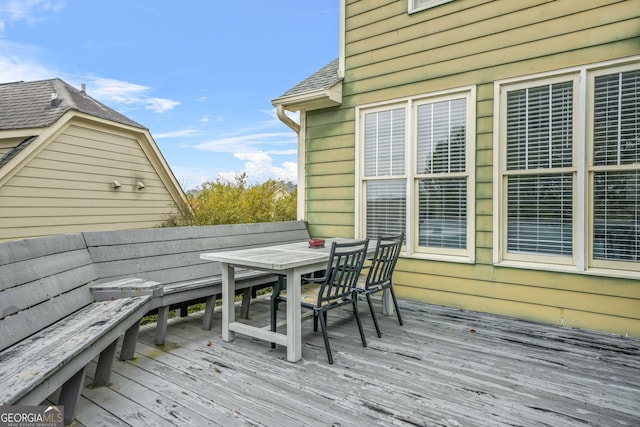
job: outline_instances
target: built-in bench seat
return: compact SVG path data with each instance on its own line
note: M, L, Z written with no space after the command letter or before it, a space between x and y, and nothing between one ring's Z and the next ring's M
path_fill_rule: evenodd
M57 403L64 406L65 424L72 423L85 376L85 366L98 357L93 386L108 385L119 337L124 336L119 359L128 360L134 356L140 321L145 315L154 312L159 314L155 341L164 344L169 311L179 307L184 314L188 306L200 302L206 303L203 327L210 330L217 295L221 294L221 269L218 263L200 260L201 253L303 241L309 238L306 222L297 221L268 223L148 229L79 233L0 243L0 405L38 405L58 395ZM237 291L243 294L243 314L248 314L248 303L257 288L272 285L277 279L273 274L250 270L238 272Z
M119 337L124 334L127 338L123 344L126 353L133 355L141 318L149 310L152 299L150 295L132 296L115 300L96 302L89 287L100 279L96 266L91 259L81 233L35 239L0 243L0 405L38 405L60 388L57 405L64 406L64 425L73 422L76 406L85 379L85 367L99 355L93 386L102 386L108 383ZM124 279L119 285L135 285L151 290L161 285L139 279Z
M199 259L202 253L304 241L309 238L306 221L286 221L280 222L126 230L83 233L90 254L104 281L133 277L160 282L163 286L154 297L150 306L158 314L155 343L164 345L168 318L171 310L180 309L182 315L186 315L188 306L198 303L205 303L203 329L211 329L216 300L221 293L222 276L219 263ZM278 279L274 274L252 270L242 270L237 273L236 292L243 294L241 317L247 317L250 300L258 288L271 286ZM140 291L136 289L129 290L111 286L95 290L100 299L108 299L122 295L133 295Z

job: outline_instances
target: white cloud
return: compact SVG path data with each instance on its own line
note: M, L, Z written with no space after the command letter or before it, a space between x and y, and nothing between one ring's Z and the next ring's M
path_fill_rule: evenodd
M0 56L0 82L33 81L48 79L56 77L60 74L55 71L51 70L38 63L12 56ZM0 44L0 49L3 47L1 42Z
M154 134L154 139L164 139L177 138L192 137L197 135L198 131L191 129L182 130L157 134Z
M207 182L215 180L216 176L215 171L209 169L178 166L172 166L171 168L178 181L184 190L187 191L195 188Z
M266 132L262 133L254 133L229 137L225 138L215 139L195 146L196 149L205 151L233 153L252 152L258 150L258 147L263 147L267 145L273 145L277 146L297 144L297 139L295 134L291 132ZM273 152L270 150L264 150L268 152Z
M110 78L94 77L87 85L87 93L91 96L96 98L108 104L113 103L129 106L144 106L145 109L157 113L162 113L170 110L181 104L180 102L162 98L156 98L148 97L149 87L142 85Z
M167 99L159 98L150 98L145 100L145 109L149 110L156 113L162 113L168 111L181 104L180 102Z
M274 177L281 180L297 182L297 163L293 162L285 162L280 166L273 165L273 158L263 151L250 153L238 153L233 156L239 159L245 161L244 170L252 181L262 182Z
M41 21L46 19L46 15L51 12L56 13L65 7L65 1L61 0L11 0L0 5L0 18L14 21L23 20L30 24L32 23Z

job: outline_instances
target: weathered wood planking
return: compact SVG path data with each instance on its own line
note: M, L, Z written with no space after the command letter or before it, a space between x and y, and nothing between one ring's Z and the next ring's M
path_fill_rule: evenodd
M36 239L0 243L0 396L0 405L37 405L58 389L56 403L65 407L64 422L71 423L83 383L86 365L98 356L95 386L108 384L117 343L120 336L125 334L126 352L133 354L140 320L149 309L150 296L125 298L113 301L95 302L89 287L99 279L97 267L92 262L81 234L69 234ZM140 279L128 281L139 283Z
M279 222L151 229L142 229L84 233L89 252L100 273L101 280L111 280L129 277L137 277L162 283L162 291L152 302L152 308L158 311L156 344L163 344L169 311L178 307L187 312L186 307L196 303L205 302L208 313L212 312L218 295L222 292L222 277L219 263L200 259L202 253L304 241L309 238L306 222L300 221L284 221ZM255 289L270 286L278 279L271 273L246 270L239 274L236 284L236 292L243 293L244 308L241 317L247 317L250 298ZM207 315L203 320L203 329L211 329L211 316ZM104 297L108 296L105 291L100 291Z
M224 343L219 336L219 330L204 332L198 326L198 318L173 319L165 347L153 347L153 331L145 327L141 333L137 360L130 362L118 362L115 367L114 384L110 389L84 390L84 397L95 405L85 419L78 415L80 423L92 425L94 420L115 418L132 426L189 424L189 419L207 425L316 426L414 425L419 426L562 426L590 425L594 426L637 425L640 419L640 344L638 340L607 334L545 325L516 319L400 300L405 326L400 327L394 317L380 317L384 336L377 340L371 320L364 322L369 346L362 348L349 309L329 315L329 330L335 355L335 365L327 365L321 335L312 331L312 322L304 322L303 360L298 363L287 363L285 351L256 340L239 337L233 342ZM258 322L261 316L268 316L268 302L258 299L252 303L253 318ZM367 315L368 306L361 303L361 311Z

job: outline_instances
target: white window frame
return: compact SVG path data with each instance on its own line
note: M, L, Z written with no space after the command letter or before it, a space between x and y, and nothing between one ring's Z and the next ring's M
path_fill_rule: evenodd
M451 2L452 0L408 0L408 9L409 13L413 13L419 11L435 7L445 3Z
M640 56L618 61L612 61L516 78L502 80L494 82L494 149L493 244L494 264L499 266L570 272L618 277L636 277L640 269L640 263L630 262L594 260L591 249L594 243L592 233L593 186L592 181L594 167L592 167L594 85L595 77L627 70L636 70L640 68ZM504 183L507 175L506 166L506 96L508 91L529 87L533 87L569 80L574 80L574 99L573 103L574 119L573 145L574 157L572 167L566 170L574 175L573 220L573 253L571 257L513 254L507 253L506 187Z
M476 89L475 85L450 90L418 95L411 97L364 105L356 107L356 181L355 234L361 238L366 237L366 182L379 178L365 178L364 173L364 136L365 114L405 107L405 166L404 175L388 179L405 179L407 204L405 221L406 227L405 255L417 258L466 263L475 263L475 185ZM465 172L456 174L456 176L465 176L467 180L467 201L466 248L462 249L426 248L418 246L418 187L417 183L420 178L416 173L417 165L417 131L416 126L417 106L427 103L432 103L465 97L466 106Z

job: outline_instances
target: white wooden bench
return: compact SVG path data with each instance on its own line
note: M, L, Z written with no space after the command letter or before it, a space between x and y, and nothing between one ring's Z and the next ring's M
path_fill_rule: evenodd
M134 286L145 290L146 295L96 302L90 287L100 279L97 266L93 263L81 233L0 243L0 405L39 405L59 389L58 405L64 406L64 425L73 422L76 406L85 379L85 368L94 358L98 357L93 386L108 385L119 336L125 335L121 356L133 355L141 318L149 311L152 298L150 294L161 285L138 279L123 279L118 286Z
M221 293L222 280L220 264L200 260L201 253L304 241L309 238L306 221L286 221L282 222L129 230L84 233L85 240L93 261L97 266L102 280L107 281L131 277L136 277L162 283L162 288L154 293L150 308L158 313L155 343L164 345L169 311L179 308L182 316L186 316L188 305L205 302L204 329L211 329L216 300ZM241 317L247 317L250 300L254 297L256 289L272 285L278 279L274 274L251 270L245 270L238 273L236 280L236 292L243 294ZM135 287L131 288L111 284L95 289L96 298L107 300L115 297L137 295L141 290Z

